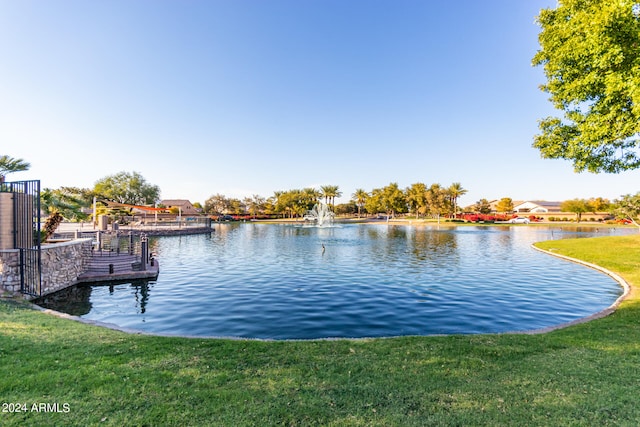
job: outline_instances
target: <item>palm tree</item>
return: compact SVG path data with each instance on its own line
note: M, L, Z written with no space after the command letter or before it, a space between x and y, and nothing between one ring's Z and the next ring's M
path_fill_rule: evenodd
M321 186L320 189L321 194L325 201L325 204L329 205L330 193L330 187L332 186Z
M334 207L335 203L335 198L343 196L339 190L339 186L326 185L321 187L321 191L322 195L325 199L325 203Z
M363 189L356 189L354 193L352 194L352 198L351 200L355 202L355 203L358 208L358 217L360 217L361 213L361 209L365 204L369 195L370 194Z
M333 187L332 198L332 206L335 211L335 198L338 198L342 196L342 192L340 191L339 190L339 186L335 186Z
M30 164L22 159L15 159L7 155L2 155L0 158L0 183L4 181L6 174L16 172L29 170Z
M321 191L319 191L316 189L311 187L307 187L302 189L301 192L302 197L306 199L306 201L312 202L312 204L315 204L319 200L322 195Z
M456 215L458 210L457 199L468 192L468 190L464 189L459 182L453 182L448 189L454 209L454 219Z
M76 219L84 219L87 215L81 212L84 203L81 198L76 195L69 192L64 189L54 190L46 188L42 190L40 197L42 210L47 212L48 216L43 225L43 240L47 239L53 234L65 217Z
M56 211L49 215L44 223L42 227L41 238L42 241L46 241L53 235L60 224L64 221L64 217L60 213Z

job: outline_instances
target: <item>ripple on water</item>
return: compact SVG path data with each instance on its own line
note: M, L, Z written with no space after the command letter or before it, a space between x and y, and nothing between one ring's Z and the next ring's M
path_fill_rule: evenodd
M143 286L130 284L93 288L90 297L91 309L84 317L151 332L207 336L228 336L272 339L485 333L536 329L576 320L608 307L623 291L610 277L593 270L548 256L530 248L532 242L562 236L587 236L583 231L562 233L524 227L504 228L459 228L433 229L420 227L352 225L326 229L249 223L220 226L210 235L157 238L151 242L162 263L159 279Z

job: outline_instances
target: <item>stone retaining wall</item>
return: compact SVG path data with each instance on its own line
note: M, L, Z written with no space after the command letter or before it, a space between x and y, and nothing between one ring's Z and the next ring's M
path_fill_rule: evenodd
M67 287L76 283L79 275L87 270L91 257L92 239L78 239L73 241L43 245L41 249L41 274L42 296ZM12 249L10 250L0 250L0 290L11 293L20 293L19 250Z
M79 275L83 273L87 270L92 254L92 239L78 239L73 241L51 244L42 245L42 296L67 287L76 283Z
M12 249L10 250L0 250L0 291L8 292L13 294L14 293L20 292L19 250Z

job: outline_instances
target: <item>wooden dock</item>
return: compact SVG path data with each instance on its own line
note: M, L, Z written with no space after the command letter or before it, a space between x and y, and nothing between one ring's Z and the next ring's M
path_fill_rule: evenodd
M152 280L156 279L159 273L159 265L156 259L147 264L145 270L139 260L139 256L126 254L117 254L97 252L92 257L89 263L88 269L78 277L78 283L90 283L120 281L147 279Z

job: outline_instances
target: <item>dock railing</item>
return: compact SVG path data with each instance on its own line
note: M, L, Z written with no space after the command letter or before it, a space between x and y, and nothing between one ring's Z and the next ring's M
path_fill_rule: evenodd
M125 223L114 222L108 225L108 229L102 229L90 222L66 222L61 224L56 231L54 238L74 237L72 233L76 231L83 232L94 232L98 230L105 231L132 231L135 233L141 233L153 231L162 231L181 230L199 228L211 228L212 220L208 217L196 217L192 218L184 218L180 220L162 220L158 221L141 219L135 219Z
M73 232L56 233L51 237L53 241L82 239L83 238L91 238L93 243L92 246L92 256L99 256L110 257L122 255L135 255L142 264L146 264L143 260L149 261L150 256L148 246L148 240L145 233L135 233L132 231L116 230L118 231L83 231L77 230ZM145 250L143 243L147 245Z

